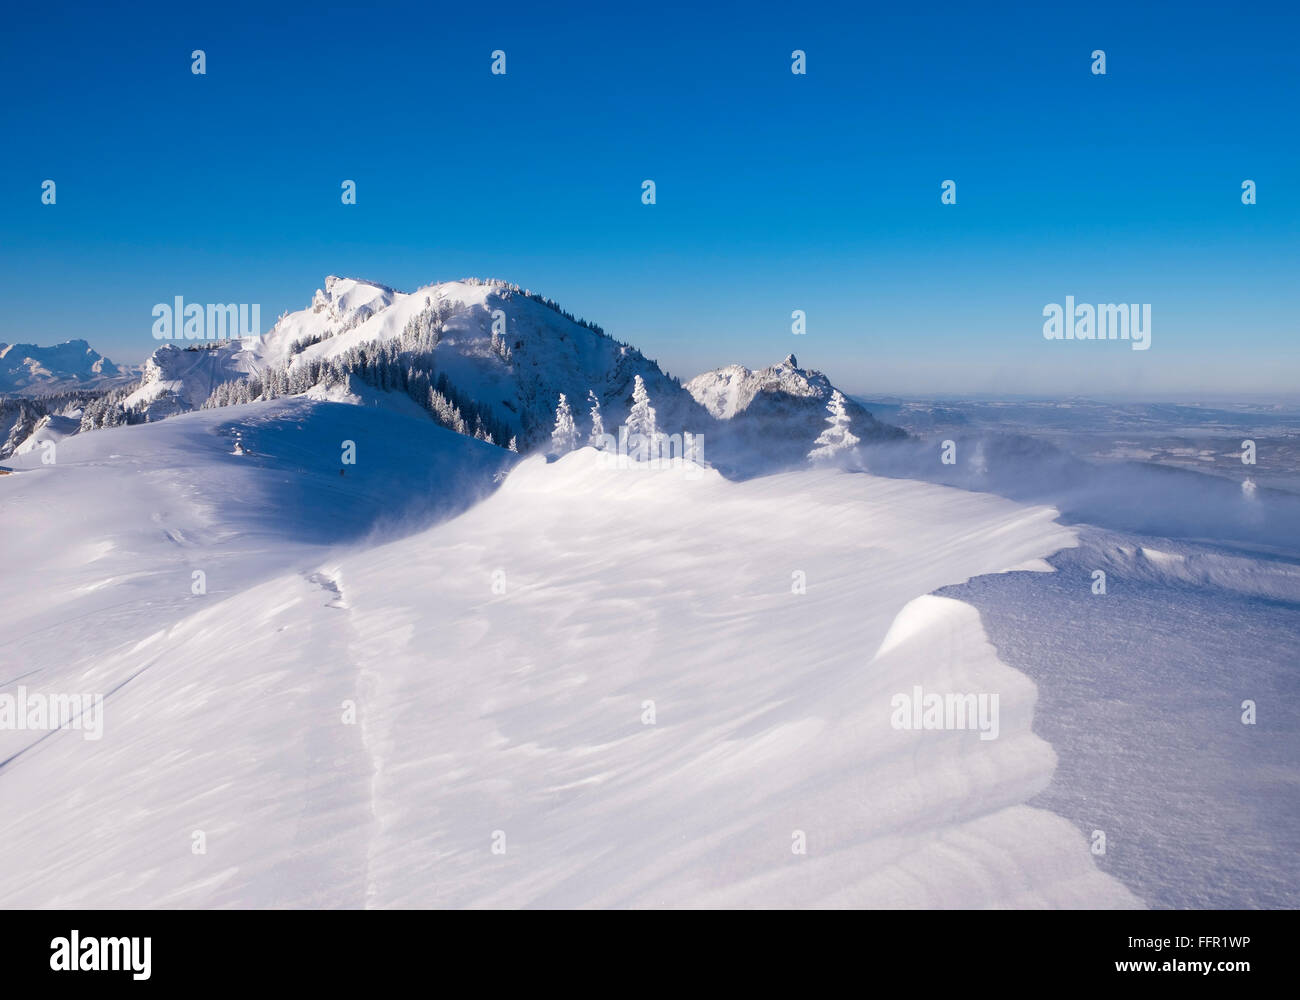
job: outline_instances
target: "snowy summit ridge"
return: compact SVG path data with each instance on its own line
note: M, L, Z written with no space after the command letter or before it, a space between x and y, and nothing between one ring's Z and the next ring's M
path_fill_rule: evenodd
M687 389L714 416L720 419L730 419L745 411L760 393L784 393L795 397L828 400L831 392L830 382L821 372L800 369L795 355L791 353L780 363L755 371L738 364L729 365L698 375L685 384Z

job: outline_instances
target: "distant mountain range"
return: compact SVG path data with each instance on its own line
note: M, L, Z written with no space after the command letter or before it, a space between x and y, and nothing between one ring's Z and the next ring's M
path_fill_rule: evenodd
M377 388L411 396L443 424L504 447L513 439L521 452L547 444L561 393L570 401L584 444L591 428L590 407L598 404L606 431L626 422L638 377L649 395L659 430L672 434L688 431L704 437L704 458L727 470L764 471L802 462L824 425L834 387L824 374L800 368L793 356L757 372L734 364L699 375L684 386L636 348L607 336L598 326L570 315L549 299L503 281L474 279L430 284L407 294L375 282L329 275L306 308L282 315L267 333L226 341L178 341L161 344L144 364L138 385L80 410L78 399L45 413L28 408L17 416L29 430L46 414L62 417L61 429L153 421L203 407L304 393L353 402L345 388L360 379ZM0 394L28 396L123 384L124 372L79 339L51 349L17 344L0 356L15 359L5 370ZM905 437L902 431L876 421L857 401L846 401L854 435L867 442ZM8 413L0 412L12 451L26 438Z
M41 347L34 344L0 344L0 395L40 394L106 386L130 374L91 348L85 339L76 339L48 347Z

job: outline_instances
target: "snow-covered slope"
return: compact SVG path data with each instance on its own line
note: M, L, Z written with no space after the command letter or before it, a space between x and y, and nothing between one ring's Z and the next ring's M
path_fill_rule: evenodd
M80 420L71 416L47 414L39 419L34 426L30 435L13 450L12 454L25 454L39 447L41 443L47 441L57 443L77 433L80 428Z
M101 395L96 389L72 390L65 393L34 396L17 395L0 398L0 458L37 447L44 441L56 442L79 432L86 402Z
M826 425L827 405L836 389L822 372L800 368L793 353L777 364L756 371L734 364L695 376L684 385L687 390L720 424L715 431L715 455L721 455L723 466L736 471L750 472L801 464ZM865 443L898 440L905 436L900 430L876 420L863 406L850 398L844 402L852 433Z
M24 860L0 869L0 906L262 906L1135 905L1134 897L1095 867L1077 827L1025 802L1049 783L1056 756L1031 730L1035 686L999 662L970 606L925 595L939 586L1031 561L1073 542L1049 510L931 485L815 470L733 484L710 471L614 469L587 449L550 464L529 458L467 513L399 540L374 545L377 525L428 523L430 493L463 510L507 453L376 406L345 406L302 398L183 415L160 423L103 430L62 442L55 467L26 454L0 483L6 562L28 568L0 582L0 637L8 653L4 690L105 692L103 739L88 742L77 733L0 732L0 856ZM900 731L891 725L891 698L919 684L928 690L1001 694L999 738L968 731ZM357 443L357 464L338 477L342 441ZM192 594L193 572L205 572L207 594Z
M47 415L43 407L35 401L22 398L0 399L0 434L4 435L0 443L0 458L7 457L29 440L34 431Z
M84 339L75 339L48 348L30 344L0 344L0 395L7 394L60 392L70 389L108 384L123 373L112 361L93 350Z
M67 682L70 664L91 665L101 653L127 646L257 582L318 561L324 552L404 533L466 507L491 489L493 479L515 456L438 427L421 414L406 417L375 394L348 405L299 398L185 414L161 422L103 429L58 442L55 464L46 465L40 448L7 459L14 470L0 491L0 563L23 571L0 573L0 604L6 609L0 628L0 683L25 674L56 685ZM0 731L0 761L7 757L22 734ZM355 464L343 465L342 449L348 440L355 445ZM206 595L193 594L195 571L202 572Z

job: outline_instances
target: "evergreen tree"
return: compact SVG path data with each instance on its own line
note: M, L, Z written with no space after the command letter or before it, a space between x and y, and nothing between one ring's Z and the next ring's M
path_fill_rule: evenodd
M588 400L591 404L590 412L592 427L588 443L599 450L603 444L604 428L599 401L594 392L589 389Z
M566 395L561 392L556 412L556 419L555 426L552 432L552 452L557 455L563 455L575 449L578 442L578 433Z
M633 405L629 414L627 424L629 438L640 434L647 443L653 442L656 434L656 417L641 375L634 376Z
M849 431L850 418L847 414L843 395L835 389L827 406L828 414L827 422L828 426L814 442L814 448L809 452L808 458L819 461L833 459L849 452L858 444L859 439Z

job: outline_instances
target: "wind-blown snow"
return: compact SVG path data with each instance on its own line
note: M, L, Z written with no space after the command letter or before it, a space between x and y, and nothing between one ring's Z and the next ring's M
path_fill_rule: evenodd
M1094 865L1081 831L1056 815L1024 804L1049 784L1056 755L1031 729L1035 686L1000 662L969 605L926 595L941 586L1039 559L1074 542L1049 509L920 483L817 470L733 484L710 472L613 470L591 450L518 464L495 493L451 520L376 546L377 526L437 516L421 499L445 482L450 508L461 510L510 455L382 409L293 399L96 432L62 442L57 467L23 455L0 483L6 553L42 582L39 597L7 575L0 598L0 635L16 668L1 688L106 692L104 739L5 731L0 748L0 856L0 906L1130 906L1138 900ZM918 684L928 690L1001 694L1000 735L892 729L890 699ZM357 440L359 464L338 477L340 441ZM191 571L208 566L208 595L190 595ZM790 851L795 830L807 835L807 856ZM194 831L206 834L206 854L191 853ZM806 573L807 593L791 592L795 572ZM342 722L347 701L357 705L357 725ZM229 454L236 430L249 454Z
M941 593L978 606L987 631L1006 662L1034 678L1041 687L1035 730L1053 743L1061 762L1054 781L1033 803L1068 817L1085 831L1102 830L1108 850L1096 860L1154 907L1231 909L1300 906L1300 796L1296 795L1300 732L1300 680L1293 667L1300 644L1300 567L1294 557L1252 557L1212 543L1141 538L1090 527L1080 529L1081 545L1053 555L1053 575L1009 574L979 578ZM1259 710L1254 724L1242 725L1243 702L1249 699ZM1107 575L1107 594L1093 594L1093 571Z

